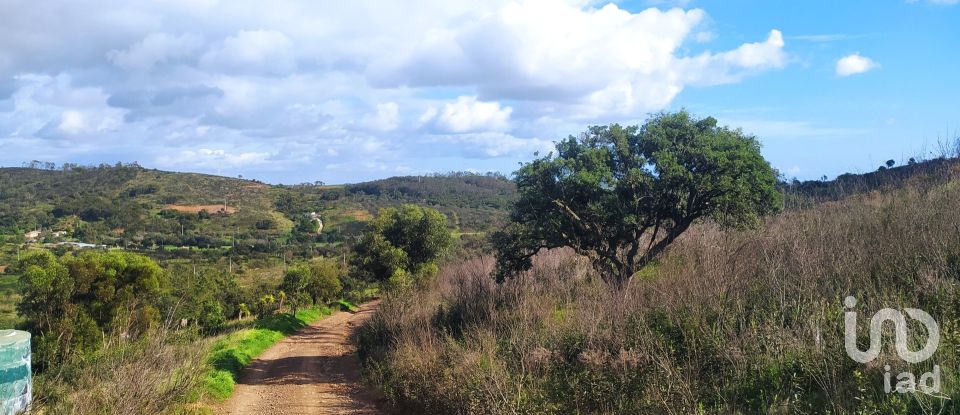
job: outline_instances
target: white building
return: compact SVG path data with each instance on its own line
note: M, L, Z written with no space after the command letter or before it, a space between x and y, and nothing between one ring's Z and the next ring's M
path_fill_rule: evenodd
M316 222L317 226L317 230L316 233L319 234L322 232L323 228L323 223L320 216L317 212L312 212L308 215L312 221Z

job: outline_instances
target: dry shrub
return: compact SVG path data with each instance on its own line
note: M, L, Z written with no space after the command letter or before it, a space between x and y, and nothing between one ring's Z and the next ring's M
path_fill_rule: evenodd
M920 308L931 314L941 325L941 344L933 360L942 367L943 394L957 397L960 386L960 214L960 185L950 182L927 188L911 187L883 194L871 193L773 217L760 231L723 231L707 223L690 230L658 263L642 271L625 291L616 291L594 275L588 264L565 249L542 252L529 273L496 286L490 277L492 258L476 258L450 265L428 287L391 294L361 333L359 342L369 378L400 408L433 413L929 413L957 411L952 401L920 394L885 394L882 390L883 365L891 364L895 374L907 369L916 374L931 369L931 361L907 366L891 352L865 366L848 359L843 348L843 298L851 294L859 300L861 345L866 341L865 321L879 308ZM913 341L915 351L926 339L922 331Z

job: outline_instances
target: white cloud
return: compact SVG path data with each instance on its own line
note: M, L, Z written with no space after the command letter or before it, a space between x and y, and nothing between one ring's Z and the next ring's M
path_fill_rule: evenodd
M0 136L5 125L12 130L19 131L18 135L28 131L44 138L53 138L95 134L121 128L124 111L108 106L106 102L108 97L100 87L77 87L69 75L52 76L32 74L24 74L16 78L19 84L19 88L13 97L14 111L0 118Z
M222 149L218 149L200 148L195 150L185 150L181 151L174 157L162 156L157 159L158 164L172 168L191 168L197 166L219 170L225 168L235 168L241 166L247 166L255 164L266 164L271 154L264 152L232 152Z
M272 74L277 75L287 74L295 70L297 65L293 42L288 36L281 32L273 30L241 30L237 34L224 39L221 45L207 52L201 59L201 65L209 68L225 70L230 72L243 73Z
M858 52L853 54L848 55L838 60L835 68L837 76L848 76L867 72L879 66L878 64L869 58L861 56Z
M739 82L747 76L768 70L783 68L788 64L788 55L783 49L785 45L782 33L778 30L771 30L766 40L762 42L744 44L733 50L719 53L706 53L693 57L678 59L681 63L679 73L681 77L679 82L688 83L693 85L706 86Z
M165 33L151 33L141 41L124 50L112 50L107 53L107 57L114 63L122 68L135 69L148 69L156 65L192 55L203 46L203 38L197 35L187 34L176 36Z
M499 157L520 154L531 154L538 152L545 154L553 149L553 141L536 138L519 138L509 134L493 132L484 132L482 133L474 133L436 136L429 139L427 142L453 144L460 148L456 151L461 155L469 157Z
M376 104L376 113L372 116L366 118L366 123L371 125L375 129L381 131L391 131L397 128L399 121L399 107L397 103L393 102Z
M405 166L466 165L451 158L502 159L506 168L548 146L549 140L582 130L585 124L614 121L635 122L648 112L666 108L683 89L743 81L747 77L786 66L790 60L781 34L775 30L759 41L721 50L691 54L724 37L723 31L709 24L706 10L681 8L634 11L590 0L549 1L545 0L413 0L402 2L363 0L336 3L296 0L265 3L205 1L132 2L120 0L87 2L0 0L0 95L0 146L19 149L0 154L0 164L17 164L55 149L56 161L131 161L183 169L250 168L277 179L296 181L313 171L336 169L340 181L367 179L355 170L363 162L381 171L400 171Z
M634 14L611 3L598 9L538 0L509 3L472 21L457 20L425 32L410 52L395 54L373 66L370 76L383 85L438 86L473 86L484 100L506 99L549 102L572 118L589 118L612 111L622 115L641 113L662 108L682 89L692 83L713 84L735 82L752 73L783 67L786 63L783 38L779 31L773 31L765 42L745 44L734 50L688 58L678 56L681 45L688 40L705 40L697 29L707 16L703 10L649 9Z
M432 108L420 119L425 122L433 121L436 127L443 132L461 133L483 131L500 131L508 128L509 119L513 109L509 107L503 107L497 102L481 102L474 96L460 96L453 102L447 103L439 110Z

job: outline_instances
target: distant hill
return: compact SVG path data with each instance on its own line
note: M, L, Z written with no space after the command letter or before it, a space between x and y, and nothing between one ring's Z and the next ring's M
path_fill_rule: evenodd
M63 232L63 239L147 249L162 247L236 248L270 251L273 246L303 241L310 226L304 226L310 212L318 212L325 228L314 240L322 244L337 244L357 235L380 208L412 203L434 207L447 215L458 233L484 233L506 221L508 208L517 195L514 185L503 176L464 173L411 177L400 177L342 186L306 185L269 185L255 181L202 174L159 171L138 166L118 164L92 167L70 166L64 169L0 168L0 235L8 239L22 238L25 233L38 228L45 231L39 238L50 242L54 231Z
M368 210L373 211L382 206L403 203L413 203L434 207L446 214L455 225L467 230L484 230L505 223L509 209L517 197L515 185L502 175L492 174L480 175L468 173L450 173L445 175L397 177L345 186L345 191Z
M960 179L960 158L937 158L937 159L915 162L900 166L884 167L876 171L860 174L843 174L832 180L797 181L780 184L786 194L787 208L807 207L820 203L839 200L855 195L869 193L875 191L884 191L906 187L922 190Z

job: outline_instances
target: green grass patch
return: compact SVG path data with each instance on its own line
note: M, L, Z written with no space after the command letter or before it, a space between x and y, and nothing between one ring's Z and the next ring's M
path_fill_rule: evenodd
M330 307L337 308L342 311L347 311L353 313L359 312L359 307L349 301L341 299L334 302L330 303Z
M21 321L16 310L16 306L20 298L18 287L19 287L19 277L15 275L0 275L0 328L14 328Z
M214 343L207 360L211 367L210 371L204 378L202 384L204 394L216 400L224 400L232 394L237 377L243 368L249 364L258 356L279 341L305 327L311 323L331 314L333 310L329 307L321 306L300 310L294 315L287 313L278 314L258 320L253 327L237 331Z

